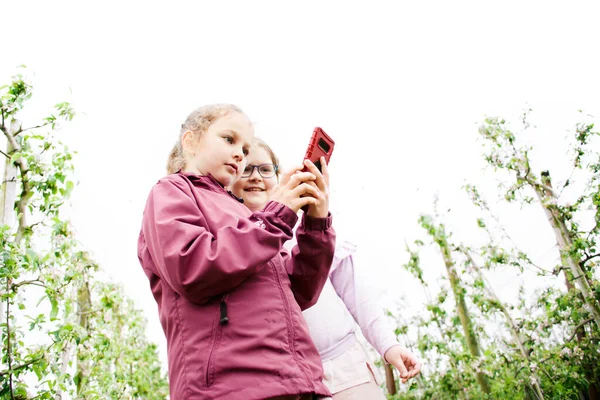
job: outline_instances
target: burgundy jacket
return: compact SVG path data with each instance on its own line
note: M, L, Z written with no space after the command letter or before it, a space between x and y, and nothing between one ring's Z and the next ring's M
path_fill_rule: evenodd
M212 177L178 173L162 178L152 189L147 200L138 245L138 257L151 286L168 346L170 392L172 400L217 399L250 400L290 394L311 393L329 396L329 392L321 381L323 373L320 357L311 339L301 311L310 307L316 302L327 278L334 254L335 234L331 224L331 216L322 219L305 216L296 233L298 244L289 255L283 248L283 243L291 238L297 215L289 208L277 202L269 202L263 211L252 213Z

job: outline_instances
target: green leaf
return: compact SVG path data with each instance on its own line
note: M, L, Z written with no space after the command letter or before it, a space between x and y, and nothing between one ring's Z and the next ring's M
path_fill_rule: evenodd
M49 299L51 303L51 309L50 316L50 320L55 320L58 314L58 302L55 297L50 297Z

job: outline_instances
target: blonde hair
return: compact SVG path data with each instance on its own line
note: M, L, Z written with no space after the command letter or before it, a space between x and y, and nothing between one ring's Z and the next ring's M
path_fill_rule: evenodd
M273 164L277 165L278 167L276 170L276 174L279 178L280 173L279 164L279 160L278 158L272 149L266 142L259 138L255 137L253 143L254 146L257 146L263 148L269 155Z
M211 104L197 108L188 115L181 127L178 139L168 157L167 168L167 173L172 174L181 170L185 167L186 163L181 141L182 137L186 131L192 131L195 135L195 139L198 140L201 134L207 130L213 122L231 112L238 112L243 114L243 111L237 106L230 104Z

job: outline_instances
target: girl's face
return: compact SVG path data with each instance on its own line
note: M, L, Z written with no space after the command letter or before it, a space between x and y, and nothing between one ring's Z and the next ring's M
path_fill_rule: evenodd
M244 204L253 212L262 210L271 197L278 182L276 171L269 153L263 148L257 145L252 147L251 151L247 158L247 164L244 175L233 185L232 190L236 196L240 197L244 200Z
M197 140L195 134L189 131L182 136L182 145L187 154L185 171L203 175L211 175L226 188L239 179L246 165L246 157L254 137L253 126L244 114L237 112L230 112L213 122L205 132L201 133Z

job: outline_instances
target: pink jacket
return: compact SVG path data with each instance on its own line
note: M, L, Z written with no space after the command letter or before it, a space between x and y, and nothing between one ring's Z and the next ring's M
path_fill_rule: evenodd
M335 234L331 225L331 216L323 219L305 217L297 233L298 246L293 249L291 256L283 249L284 242L290 239L297 216L291 209L279 203L269 202L262 212L252 213L212 177L178 173L163 178L153 187L147 201L138 243L138 257L147 276L158 307L161 323L167 339L171 400L218 399L259 399L288 394L311 393L330 395L321 381L323 372L320 357L309 335L307 325L301 312L315 303L327 279L335 248Z

